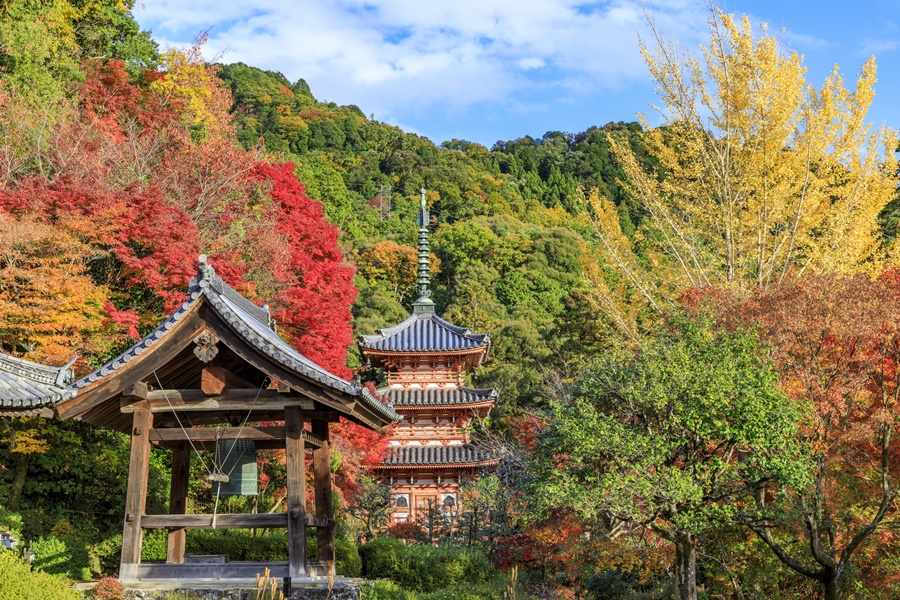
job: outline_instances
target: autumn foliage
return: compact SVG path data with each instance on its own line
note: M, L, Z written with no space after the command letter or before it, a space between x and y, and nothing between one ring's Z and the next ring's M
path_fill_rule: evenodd
M777 497L770 493L760 495L756 505L749 508L744 520L789 568L821 584L829 598L844 588L850 564L871 568L878 564L869 538L878 536L883 548L897 545L892 529L879 529L895 514L900 456L894 429L900 413L900 323L900 277L894 268L875 280L865 276L816 276L762 289L745 298L717 291L695 290L685 296L695 310L712 311L728 328L757 326L762 341L769 346L784 390L800 405L810 408L800 434L811 455L808 467L812 477L809 488L779 490ZM881 584L894 580L880 575ZM789 547L806 549L790 552Z
M4 352L61 365L76 353L88 359L76 365L81 373L124 348L181 303L200 254L205 253L225 281L252 300L269 304L283 336L302 353L338 376L349 377L345 356L352 339L350 307L356 297L352 267L346 264L338 244L338 230L327 222L321 204L308 198L290 163L276 163L238 146L230 114L231 96L196 47L164 53L161 70L149 70L135 77L123 61L85 63L86 81L71 88L71 100L56 107L51 121L38 123L39 115L22 110L21 90L5 83L0 86L0 132L5 138L0 160L0 304L0 343ZM369 468L382 459L387 441L348 422L335 428L335 442L345 466L337 480L347 487L345 497L352 497L358 478L352 474L358 467ZM33 133L42 126L52 128L38 139Z

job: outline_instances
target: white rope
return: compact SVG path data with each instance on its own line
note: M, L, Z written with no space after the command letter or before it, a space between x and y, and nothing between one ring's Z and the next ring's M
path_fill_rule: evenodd
M200 463L209 476L211 476L212 472L206 465L205 461L191 439L186 429L183 425L174 407L169 399L165 389L163 387L156 371L153 372L154 376L160 389L163 393L166 401L186 439L200 462Z

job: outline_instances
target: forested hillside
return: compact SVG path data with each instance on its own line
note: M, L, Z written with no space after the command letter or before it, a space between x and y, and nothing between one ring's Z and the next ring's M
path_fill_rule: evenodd
M347 257L356 267L359 296L353 308L357 335L399 322L410 309L414 276L415 212L421 187L426 189L432 220L437 310L453 322L493 335L492 361L477 375L477 384L501 388L500 413L508 407L539 407L542 382L552 371L573 369L620 334L607 322L591 278L602 272L590 223L585 214L587 191L596 190L615 202L623 231L632 232L642 216L621 186L623 173L611 154L610 137L620 137L641 153L640 125L612 123L576 134L557 132L494 144L493 149L459 139L439 144L366 117L358 108L317 101L305 81L290 83L283 75L240 64L223 65L217 73L232 91L238 136L245 148L259 148L295 164L298 178L306 184L309 196L322 201L330 221L340 227ZM645 156L648 168L654 168L653 160Z

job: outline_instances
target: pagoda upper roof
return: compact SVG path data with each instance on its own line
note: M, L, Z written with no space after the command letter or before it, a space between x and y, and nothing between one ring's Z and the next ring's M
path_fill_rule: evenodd
M225 329L216 331L224 336L230 330L242 347L246 343L247 349L240 352L263 357L282 373L310 382L334 397L343 399L351 407L349 416L377 429L401 417L366 389L336 376L303 355L279 337L267 306L259 307L226 284L202 256L197 275L190 283L187 298L180 307L151 332L133 346L92 373L81 378L70 386L72 392L93 391L104 385L121 393L121 387L116 378L121 372L126 372L155 351L169 342L183 346L190 339L181 339L175 333L187 320L209 321L210 317L203 317L200 310L204 306L209 306L216 317L211 323L221 323ZM101 399L93 397L89 406L80 406L74 401L59 411L64 418L76 416L92 408ZM156 377L156 371L146 367L135 377L146 380L150 374ZM172 374L179 377L197 376L197 373Z
M9 416L24 416L37 415L54 403L73 396L75 392L66 386L73 380L73 373L70 368L75 359L62 367L51 367L0 353L0 415Z
M412 445L392 447L392 453L378 466L382 468L441 466L489 466L497 463L498 459L483 449L471 444L458 444L454 445Z
M482 404L496 401L499 393L496 389L488 388L448 387L442 388L436 387L414 388L395 388L385 387L378 390L378 395L383 397L397 407L465 406Z
M473 350L482 348L486 351L490 345L490 337L486 334L473 334L470 329L454 325L436 315L431 306L429 310L420 310L416 309L410 317L397 325L379 330L377 334L361 336L360 347L364 350L384 352L449 352Z

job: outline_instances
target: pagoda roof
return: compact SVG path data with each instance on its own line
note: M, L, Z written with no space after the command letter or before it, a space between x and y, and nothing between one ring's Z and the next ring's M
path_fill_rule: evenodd
M389 423L401 419L396 413L367 390L335 375L306 357L279 337L267 306L260 307L242 296L222 280L202 255L197 276L190 281L187 299L155 329L133 346L98 369L71 384L70 389L74 394L93 393L102 388L105 392L82 406L77 398L60 406L60 415L65 418L80 417L110 397L120 395L126 386L124 373L134 372L130 382L141 381L154 385L159 378L155 370L167 368L168 364L192 363L177 372L168 371L169 379L183 382L198 378L203 365L199 360L191 360L191 349L196 333L204 329L211 330L235 353L245 368L264 374L317 399L336 401L338 410L348 417L376 429L381 429ZM146 358L168 345L178 346L171 349L166 360L151 361ZM101 425L107 418L99 416L84 419Z
M418 467L431 466L490 466L497 463L498 459L490 454L485 450L471 444L458 444L452 445L397 446L392 448L393 452L379 466L379 468Z
M73 379L71 368L75 358L63 367L51 367L0 353L0 416L30 416L42 414L52 404L75 395L75 391L66 387Z
M457 387L394 388L387 387L378 389L378 395L385 398L396 407L464 406L475 405L495 402L498 396L498 390L491 388L479 388Z
M429 310L418 310L400 324L379 330L377 334L361 336L360 345L361 349L382 352L451 352L481 349L487 350L490 345L490 337L486 334L473 334L470 329L454 325L436 315L431 306Z

